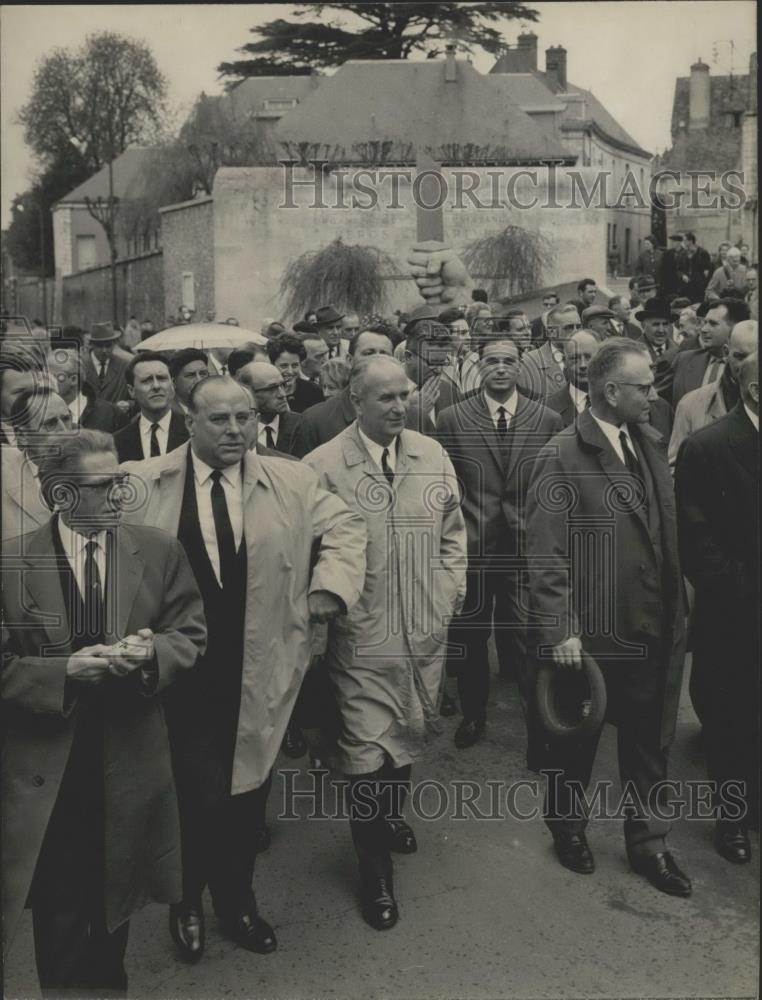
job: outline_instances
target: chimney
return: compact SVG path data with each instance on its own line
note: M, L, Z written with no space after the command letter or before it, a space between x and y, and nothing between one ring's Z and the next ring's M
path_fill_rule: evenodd
M531 32L522 32L518 37L517 42L520 70L516 71L527 72L531 72L537 70L538 37L535 33Z
M567 50L561 45L549 47L546 51L546 73L557 91L565 91L567 87Z
M456 50L454 43L450 42L445 45L445 82L457 82L456 60L455 55Z
M705 129L709 126L710 110L710 76L709 67L699 58L697 62L691 66L689 98L689 130Z

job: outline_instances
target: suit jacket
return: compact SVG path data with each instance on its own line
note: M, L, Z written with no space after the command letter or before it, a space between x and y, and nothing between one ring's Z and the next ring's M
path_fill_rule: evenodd
M529 480L538 452L562 427L561 417L541 404L519 395L515 414L504 439L498 437L483 394L478 393L441 412L437 422L437 438L449 455L461 486L463 512L467 528L469 558L475 558L493 554L522 555L526 496Z
M362 516L349 510L342 500L319 487L316 475L302 463L263 456L254 451L248 451L243 458L243 516L247 571L244 625L245 642L232 785L232 795L256 789L264 783L274 763L311 656L311 631L307 598L313 591L324 590L336 594L349 610L362 591L365 572L365 528ZM122 467L137 479L142 502L126 516L177 535L190 448L188 442L168 454ZM317 562L312 569L312 549L314 540L320 539Z
M288 400L290 410L295 413L302 413L310 407L316 405L324 400L323 392L317 384L305 379L297 378L294 393Z
M631 476L588 410L575 423L555 436L538 456L528 495L526 541L529 574L531 611L535 614L537 654L541 660L548 657L547 647L579 634L586 652L624 670L640 666L645 644L662 650L658 666L659 688L659 723L662 746L669 744L674 734L685 651L685 631L682 580L678 559L676 513L672 481L664 451L655 442L656 432L647 425L633 424L628 428L651 485L645 503Z
M551 342L547 342L540 347L529 351L523 355L521 372L519 377L518 386L531 396L542 401L549 395L562 387L566 384L565 374L553 358Z
M721 389L721 378L691 391L682 397L676 408L674 423L669 442L668 454L670 466L674 466L681 444L697 430L712 423L726 415L727 411Z
M302 421L302 415L288 411L279 415L278 432L275 444L275 450L282 453L291 454L293 446L294 436Z
M744 679L739 696L755 698L754 687L758 683L759 575L758 559L759 501L759 436L740 402L727 415L698 430L684 441L678 453L675 470L675 487L678 507L680 552L685 574L696 590L692 624L694 647L715 673L731 683L735 677Z
M87 429L99 430L108 433L113 434L124 426L126 418L111 401L98 397L96 391L88 382L82 384L81 390L87 401L86 405L81 414L80 426Z
M675 408L686 393L701 386L711 356L705 349L696 350L678 351L673 363L672 404Z
M301 420L294 433L291 450L296 457L301 458L339 434L357 418L349 393L348 386L339 393L311 407L301 415Z
M35 468L22 451L7 445L0 450L0 465L2 476L1 536L3 541L30 532L43 525L51 518L51 512L42 501Z
M106 642L110 644L147 626L155 632L156 686L151 690L140 684L140 670L125 677L110 676L102 683L104 731L103 750L105 809L105 901L108 930L114 930L148 899L173 902L181 896L179 828L167 733L159 700L151 695L164 691L177 675L192 668L205 643L206 633L201 599L181 545L156 529L122 526L116 530L114 587L107 587ZM65 771L82 705L88 701L65 676L71 649L71 633L60 574L50 567L56 555L52 518L39 529L5 545L3 571L2 692L4 731L2 763L2 869L5 930L9 941L26 900L38 856Z
M93 363L91 355L88 351L86 366L86 380L93 388L98 398L114 403L125 400L129 400L129 396L125 374L129 361L113 353L109 361L103 386L100 383L98 370Z
M687 297L691 302L699 302L703 300L713 269L709 253L704 248L698 248L693 256L689 256L685 250L680 252L677 266L678 278L676 294ZM683 279L687 277L687 282Z
M661 435L665 442L669 440L672 426L672 409L666 401L657 397L650 400L650 409L649 424ZM563 388L545 399L544 405L558 413L561 417L564 427L570 426L577 420L579 415L569 393L567 385Z
M131 423L114 434L114 439L117 449L118 457L120 462L135 461L142 461L144 457L139 427L139 415ZM188 440L188 432L184 418L175 412L171 411L167 445L167 453L172 451Z

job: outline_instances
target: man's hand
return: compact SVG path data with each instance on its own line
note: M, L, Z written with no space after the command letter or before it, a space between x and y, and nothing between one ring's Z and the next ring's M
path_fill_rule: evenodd
M66 667L66 675L70 680L91 685L101 683L109 671L109 664L103 653L107 654L110 647L100 644L94 646L84 647L76 653L69 657Z
M411 393L411 402L420 403L421 413L428 414L436 404L439 398L441 381L441 374L435 374L428 378L424 384L418 389Z
M582 670L582 645L581 640L577 637L572 637L559 644L552 647L552 655L554 663L558 669L567 669Z
M449 303L455 301L467 301L467 293L471 286L471 279L462 260L449 245L435 241L427 241L413 246L406 259L418 287L419 293L429 302Z
M153 633L151 629L139 629L136 635L130 635L115 645L108 647L105 654L110 662L108 671L116 676L124 676L136 669L148 665L154 654L154 648Z
M310 614L310 621L317 623L325 623L333 619L342 614L344 610L341 600L333 594L327 591L316 591L308 595L308 606Z

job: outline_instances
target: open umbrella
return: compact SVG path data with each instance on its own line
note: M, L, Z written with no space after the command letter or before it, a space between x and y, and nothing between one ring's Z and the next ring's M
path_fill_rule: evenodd
M264 346L269 342L263 335L243 328L225 324L207 323L199 323L171 327L153 335L135 346L135 350L175 351L187 348L207 349L218 348L238 348L249 342Z

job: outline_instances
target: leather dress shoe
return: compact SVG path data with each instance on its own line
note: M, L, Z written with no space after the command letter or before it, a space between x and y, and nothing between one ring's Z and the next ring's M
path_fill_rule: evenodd
M171 936L182 958L190 962L198 961L203 954L205 943L205 927L203 911L201 904L193 904L182 903L169 905L169 926Z
M262 954L268 954L277 950L277 940L271 926L254 912L247 912L238 915L235 919L223 921L222 928L225 934L244 949Z
M748 833L744 826L720 821L716 824L715 833L715 846L718 853L727 860L735 864L745 864L751 862L751 846Z
M366 922L376 930L385 930L394 927L398 920L399 915L397 905L393 895L393 885L391 876L373 876L364 880L362 899L362 915Z
M566 868L576 873L583 874L590 874L594 871L595 865L594 858L590 849L584 832L576 833L560 831L554 834L554 848L559 861Z
M291 725L287 727L282 743L281 749L286 756L293 759L297 759L303 757L307 751L307 745L301 730L299 727Z
M255 831L253 839L254 841L254 849L255 853L263 853L267 851L271 844L271 832L266 823L263 826Z
M646 877L651 884L660 891L670 895L686 898L692 894L692 886L690 880L680 869L670 852L666 851L638 858L630 857L630 863L633 871Z
M483 734L485 729L485 722L464 718L456 730L454 737L454 743L457 749L465 749L470 747L477 743Z
M457 707L455 702L446 691L444 692L441 701L439 713L441 717L454 717L457 713Z
M389 830L389 839L388 846L391 851L402 854L414 854L417 850L417 842L413 829L403 820L387 820L387 826Z

